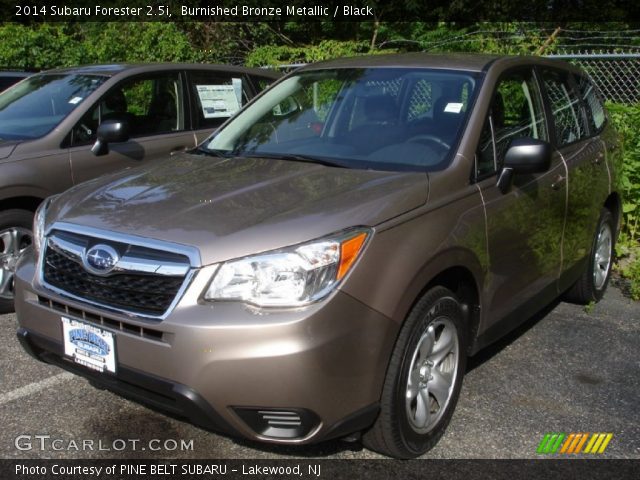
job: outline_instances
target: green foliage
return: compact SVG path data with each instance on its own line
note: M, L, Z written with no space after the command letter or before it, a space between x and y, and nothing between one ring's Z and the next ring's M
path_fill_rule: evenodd
M640 104L630 105L609 104L608 108L612 120L621 136L623 155L618 167L620 186L623 197L623 219L622 230L616 248L616 252L619 258L618 271L631 282L630 292L633 299L640 300L640 134Z
M621 138L623 155L618 168L620 186L623 196L623 230L624 234L621 238L621 247L628 246L636 246L640 237L640 137L640 104L631 105L609 104L608 108L612 120Z
M583 307L585 313L590 314L592 313L596 305L596 304L593 300Z
M313 62L335 58L359 55L369 53L369 44L365 41L347 41L323 40L316 45L300 46L274 45L268 45L255 48L249 54L246 59L246 64L249 66L277 65Z
M179 29L177 23L161 22L137 23L115 22L73 24L57 23L28 26L17 24L5 24L0 27L0 65L21 68L41 69L95 63L125 62L176 61L198 61L204 54L200 51L192 48L188 35Z
M636 255L635 259L629 263L626 267L622 268L621 272L624 277L630 280L630 291L631 297L635 300L640 300L640 255Z

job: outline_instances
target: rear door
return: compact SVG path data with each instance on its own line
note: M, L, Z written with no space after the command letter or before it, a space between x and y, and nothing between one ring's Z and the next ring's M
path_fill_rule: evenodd
M195 146L194 134L189 129L187 114L188 110L185 98L184 75L177 70L136 76L125 80L112 88L96 102L73 128L69 138L69 155L75 184L112 171L134 166ZM106 119L125 119L130 123L131 137L127 142L109 144L109 153L102 156L96 156L89 150L96 139L97 126Z
M532 68L519 68L507 72L501 76L493 93L491 109L485 123L476 154L476 178L485 204L487 225L487 245L490 265L486 285L486 329L529 301L542 295L554 296L561 258L561 243L566 201L565 166L560 155L553 155L550 169L543 173L515 176L512 187L505 194L496 186L497 178L503 167L505 153L513 139L525 137L549 141L549 136L540 89Z
M582 98L590 96L587 86L577 84L575 76L568 71L545 68L541 72L545 94L552 116L552 131L557 149L566 162L568 170L568 202L567 219L564 231L561 271L563 275L558 286L561 291L565 290L576 277L585 267L590 251L601 209L607 196L609 187L608 174L604 157L604 149L595 129L595 124L591 125Z

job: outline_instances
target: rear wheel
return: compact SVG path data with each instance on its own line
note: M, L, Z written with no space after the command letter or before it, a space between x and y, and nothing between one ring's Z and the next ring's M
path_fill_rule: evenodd
M14 290L14 277L16 264L19 257L32 243L32 225L33 213L26 210L14 209L0 212L0 313L7 313L13 311Z
M601 213L592 244L589 261L584 271L578 280L569 290L565 296L568 301L581 304L586 304L599 301L602 297L605 291L609 281L613 259L615 240L615 224L613 216L608 209L603 209Z
M450 420L459 396L466 363L466 329L461 305L453 293L444 287L434 287L425 294L414 307L403 326L394 349L386 377L381 400L381 412L373 427L363 435L363 442L366 447L384 454L399 458L412 458L423 454L435 445L444 432Z

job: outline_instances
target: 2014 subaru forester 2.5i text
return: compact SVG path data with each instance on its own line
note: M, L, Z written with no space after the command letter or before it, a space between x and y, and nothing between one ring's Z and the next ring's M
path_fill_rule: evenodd
M585 75L567 64L537 58L408 54L337 60L301 68L272 86L195 150L156 163L85 183L45 202L36 214L33 247L20 260L15 277L19 340L33 356L89 378L91 382L168 411L209 429L262 441L303 444L360 433L366 447L400 458L420 456L435 444L446 429L459 395L467 358L562 294L578 302L598 301L607 286L621 205L616 189L617 139L595 88Z

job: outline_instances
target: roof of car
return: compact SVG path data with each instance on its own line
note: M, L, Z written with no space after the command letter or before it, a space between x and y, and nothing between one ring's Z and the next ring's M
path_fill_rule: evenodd
M497 61L504 61L543 64L553 64L558 65L560 61L547 59L543 57L527 56L513 56L467 53L407 53L405 54L382 54L343 58L321 62L304 66L299 70L306 70L340 68L360 68L393 67L403 68L416 67L473 71L479 72L485 70L493 63ZM563 62L564 67L569 65Z
M57 74L64 73L97 74L101 75L112 76L127 71L136 71L136 73L142 73L160 70L183 69L214 70L212 71L245 73L277 79L283 75L272 70L217 64L174 63L122 63L116 64L87 65L49 70L43 73L49 74L53 73Z
M0 77L1 77L24 78L33 74L33 72L15 71L16 70L8 71L4 70L0 70Z

